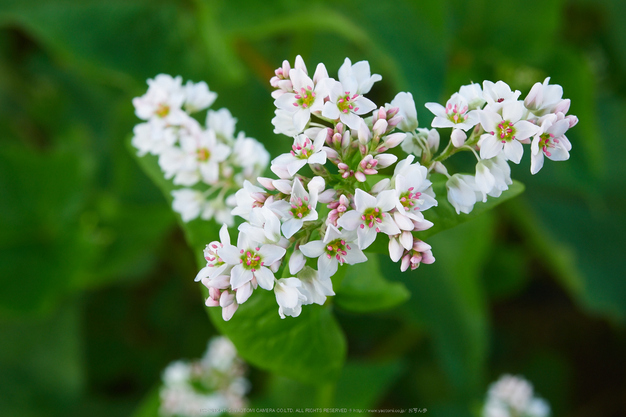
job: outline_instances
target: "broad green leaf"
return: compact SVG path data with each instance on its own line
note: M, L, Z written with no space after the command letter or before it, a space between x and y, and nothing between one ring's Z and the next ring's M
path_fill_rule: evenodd
M278 306L273 293L258 289L245 304L241 305L231 320L226 323L221 316L221 309L213 308L209 309L214 325L234 343L243 359L256 366L310 384L319 384L336 379L343 365L346 353L346 341L340 328L333 316L329 306L309 305L303 307L301 315L297 318L287 317L282 320L278 314Z
M402 282L393 282L386 280L380 265L378 255L369 253L367 262L343 267L346 271L345 276L335 288L336 295L334 299L338 306L346 310L356 312L366 312L387 309L403 303L410 298L410 294Z
M297 318L288 317L281 320L274 294L259 288L245 304L241 305L232 319L226 323L222 318L220 308L209 308L210 316L214 325L235 344L240 355L250 363L273 372L310 383L319 383L336 378L343 364L346 353L346 341L328 306L311 305L303 307L301 315ZM188 223L181 223L188 242L196 254L199 268L207 265L201 253L206 244L218 238L218 228L213 221L194 220ZM172 199L171 191L175 188L171 181L165 180L155 157L148 155L136 158L149 177L161 188L170 204ZM133 147L129 144L132 153L137 154Z

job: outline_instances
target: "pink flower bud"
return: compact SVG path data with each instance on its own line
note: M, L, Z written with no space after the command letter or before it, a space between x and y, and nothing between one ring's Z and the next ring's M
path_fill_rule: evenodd
M397 132L389 135L385 137L384 144L386 148L390 149L395 147L399 145L404 141L406 137L406 133L401 132Z
M387 120L382 118L380 119L374 123L373 127L373 131L375 136L381 136L386 132L388 125Z
M273 181L272 179L265 177L258 177L257 180L261 186L270 191L276 190L272 183Z
M556 106L554 112L555 113L561 112L561 113L565 114L567 113L569 109L571 104L571 100L569 99L564 99L559 102Z

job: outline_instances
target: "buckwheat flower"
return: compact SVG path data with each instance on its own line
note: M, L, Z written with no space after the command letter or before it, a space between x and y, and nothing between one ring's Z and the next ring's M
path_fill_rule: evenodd
M233 146L233 150L231 156L233 164L237 165L243 168L243 178L236 178L239 183L245 179L250 180L255 180L266 168L269 162L270 157L269 153L261 143L255 139L246 137L244 133L240 132L237 137Z
M405 139L401 144L401 147L404 152L420 157L425 149L430 148L432 153L436 152L439 146L440 138L439 132L435 129L418 128L416 132L408 133Z
M476 110L470 110L466 99L458 93L454 93L447 102L445 107L438 103L430 102L425 104L425 107L429 109L435 116L430 126L438 128L445 128L450 127L467 131L478 123L478 115Z
M196 190L185 188L181 189L171 191L173 198L172 207L174 211L180 214L184 222L188 222L197 218L200 214L206 201L204 195L200 192Z
M516 102L521 94L520 90L512 91L510 87L504 81L499 81L494 84L493 82L485 80L483 83L483 97L487 102L487 107L489 107L491 111L499 111L505 102Z
M432 207L437 205L432 188L432 183L427 179L428 173L428 169L416 162L415 164L405 165L400 169L396 169L397 173L394 173L393 180L395 184L396 200L396 208L401 216L405 216L412 220L420 221L424 219L422 212ZM394 218L399 225L403 220L398 216L394 214ZM413 226L411 223L407 228L399 227L404 230L413 230ZM412 161L414 156L410 155L404 161Z
M471 212L477 200L478 199L482 198L482 193L478 189L474 177L470 175L459 174L455 174L450 177L446 183L447 194L447 198L450 203L455 209L458 215L462 212L467 214Z
M281 134L292 137L297 135L301 132L296 129L293 123L293 113L285 110L279 109L275 109L275 117L270 121L274 127L273 132L276 134Z
M160 118L168 124L173 125L181 124L182 119L189 117L181 108L185 99L185 94L182 85L182 78L179 76L175 78L165 74L159 74L153 79L147 81L149 88L145 95L133 99L133 104L135 108L136 114L140 119L147 120L154 118Z
M403 118L396 127L405 132L411 132L418 128L418 122L416 106L412 94L409 92L399 92L390 103L389 107L396 107L399 109L398 114Z
M249 215L250 220L241 224L238 229L239 231L244 233L254 241L261 242L278 243L281 237L280 230L280 221L277 215L270 209L264 206L264 207L253 207Z
M184 85L184 91L185 99L183 107L189 113L193 113L210 107L214 102L217 97L216 93L209 90L207 83L203 81L196 83L189 81Z
M524 108L521 102L514 101L505 103L501 107L502 114L489 110L481 110L479 113L480 122L485 132L481 137L478 143L480 147L480 155L481 159L489 159L494 157L503 152L506 159L519 164L523 154L523 150L522 141L527 144L529 138L538 132L539 127L527 121L522 119Z
M300 250L296 247L290 257L288 265L289 267L289 272L294 275L301 271L305 267L306 260L304 256Z
M525 107L532 111L539 116L554 112L557 106L562 102L563 88L559 84L553 85L549 85L550 77L547 77L542 84L538 82L534 84L524 102Z
M173 180L175 184L190 186L195 184L201 180L207 184L212 185L217 183L219 179L219 164L227 159L231 151L229 147L217 141L215 133L211 128L203 131L200 135L194 136L182 136L180 139L181 150L184 155Z
M234 137L237 119L233 117L229 110L227 108L223 108L216 111L210 110L207 113L206 124L207 128L211 129L215 132L217 139L224 143L230 144L235 139Z
M204 257L207 262L207 265L199 271L195 278L196 282L206 278L211 278L216 277L226 272L229 267L220 257L217 252L220 249L224 247L224 245L230 245L230 238L227 226L223 225L220 229L219 233L220 241L213 241L207 245L204 251ZM226 286L222 288L228 288Z
M318 214L316 209L318 194L318 189L309 185L310 193L306 191L298 178L294 179L289 202L282 200L276 201L270 207L281 214L283 223L281 229L286 238L290 238L302 228L304 222L314 221L318 219ZM311 182L315 184L319 181L323 181L322 177L314 177L319 179Z
M245 180L241 189L236 192L235 196L236 202L236 207L230 212L234 215L238 215L246 220L249 220L250 211L255 207L262 207L267 199L267 194L263 189L253 185L249 180Z
M338 71L339 81L345 86L349 87L348 91L360 94L366 94L371 90L373 83L381 80L382 76L378 74L371 75L369 63L368 61L360 61L352 65L350 59L346 58ZM356 83L356 87L352 86Z
M260 287L267 290L272 290L274 283L274 275L268 267L281 259L285 254L286 250L279 246L271 244L260 244L249 239L245 233L240 232L238 238L237 246L226 244L217 251L218 255L228 264L233 266L231 273L231 285L234 291L255 279Z
M319 240L311 241L299 247L301 251L307 258L318 258L317 266L319 274L322 279L333 276L338 270L338 266L347 263L351 265L358 263L365 262L367 258L355 243L357 239L356 232L344 230L340 231L333 225L328 225L323 240Z
M297 277L301 282L300 292L307 298L303 305L316 304L322 305L325 303L327 296L334 296L335 294L332 287L332 282L329 276L322 276L317 271L310 267L307 266L298 273Z
M486 201L486 195L498 198L503 191L507 190L512 181L510 175L511 170L506 160L501 154L495 157L487 160L481 160L477 163L476 168L475 182L478 190L482 191L483 197L483 202Z
M348 78L345 85L341 82L331 79L327 79L326 85L328 89L329 99L323 106L322 115L323 117L334 120L339 120L351 129L357 130L362 120L360 116L369 113L376 108L376 105L370 100L362 96L362 93L357 92L359 85L357 81L352 78Z
M435 259L432 254L431 246L424 242L416 238L413 243L413 247L405 252L404 256L402 256L401 266L400 268L402 272L406 271L409 267L413 270L419 267L421 263L427 264L431 264L435 262Z
M558 120L557 115L549 114L540 119L541 125L540 131L534 136L531 145L531 172L534 176L542 167L544 162L544 156L554 161L563 161L569 159L569 152L571 149L571 143L564 134L570 127L568 119L562 119Z
M293 126L297 132L302 132L306 126L310 119L312 112L321 112L324 102L324 98L327 94L324 82L314 82L303 69L298 68L289 70L289 75L294 91L293 93L286 92L276 99L274 103L277 108L291 113ZM325 67L318 67L318 70L325 72Z
M155 155L159 155L166 150L170 148L176 143L178 136L175 128L168 126L162 119L151 119L147 122L138 124L133 128L133 137L131 141L132 145L138 149L138 155L143 156L148 153Z
M276 166L280 170L286 170L292 178L305 164L322 164L326 163L326 152L322 149L327 135L327 129L319 130L317 135L313 141L303 133L294 137L294 142L290 153L284 153L273 160L271 168L273 172Z
M402 231L402 233L398 235L393 236L389 236L390 239L389 244L389 249L390 257L393 262L397 262L403 255L405 249L410 250L413 246L413 235L408 231Z
M479 83L473 83L472 84L466 85L460 87L459 94L464 97L468 104L470 110L479 109L486 103L482 89Z
M546 417L550 415L550 409L548 404L542 399L534 397L533 388L529 382L521 377L508 375L503 375L501 378L490 386L482 413L482 417Z
M358 245L361 250L365 249L373 243L376 238L378 232L382 232L388 235L395 235L401 232L389 213L395 206L397 197L395 190L387 190L380 192L376 198L360 189L357 189L355 193L355 210L348 211L337 221L338 225L348 230L357 230L358 241Z
M277 280L274 289L276 300L279 305L279 314L282 320L287 316L296 317L300 315L302 307L302 303L306 301L306 296L300 292L301 283L299 279L293 277L289 278L282 278Z

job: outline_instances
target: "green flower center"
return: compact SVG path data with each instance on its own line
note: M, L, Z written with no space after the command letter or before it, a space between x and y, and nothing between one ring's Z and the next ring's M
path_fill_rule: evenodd
M163 118L168 115L170 111L170 107L164 104L159 104L155 112L159 117Z
M376 227L377 231L379 231L377 225L377 224L382 223L383 219L385 215L378 207L374 208L369 208L364 211L361 217L364 223L361 224L361 228L364 228L366 223L369 228Z
M259 267L264 266L261 255L257 252L261 249L257 247L255 250L249 249L246 251L241 250L241 263L244 268L253 272L259 269Z
M456 124L465 122L468 116L464 114L468 111L467 105L459 109L459 106L456 104L452 105L451 103L448 103L445 109L445 113L450 121Z
M291 201L291 207L290 211L294 218L298 218L301 219L306 216L310 213L312 209L307 196L305 196L304 199L298 197L297 199Z
M328 258L330 259L334 257L342 264L345 262L345 257L347 254L346 248L348 251L352 248L342 239L336 239L326 245L325 250Z
M199 161L205 162L209 160L211 155L210 151L209 150L205 148L200 148L202 149L198 149L197 153L197 157Z
M516 131L512 122L508 121L502 121L497 125L495 134L496 133L499 139L504 143L509 142L515 138L515 133Z
M307 88L301 88L300 93L296 94L295 97L296 101L294 105L299 107L306 108L312 107L311 106L315 100L316 94L309 85Z
M415 205L415 201L421 197L421 192L413 192L414 187L410 187L408 190L400 195L400 204L404 207L405 211L409 211ZM418 209L417 207L413 209Z
M349 92L345 92L343 96L338 97L337 106L342 113L346 114L352 111L356 112L359 108L355 106L354 100L358 97L358 94L354 94L353 96L350 96Z

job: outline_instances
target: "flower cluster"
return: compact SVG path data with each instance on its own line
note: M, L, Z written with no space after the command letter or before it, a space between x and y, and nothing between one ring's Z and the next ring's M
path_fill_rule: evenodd
M246 179L252 180L265 170L269 162L269 154L260 143L241 132L235 137L235 120L227 109L209 110L206 116L205 127L192 115L211 106L218 95L210 90L205 82L195 83L189 81L183 86L181 77L174 78L168 75L161 74L148 81L149 88L146 94L133 100L137 116L146 121L135 126L132 143L138 150L138 155L152 154L158 156L158 162L166 178L183 187L172 192L174 211L181 214L183 221L187 222L199 217L205 220L214 218L222 224L235 225L231 212L234 206L234 191L238 190Z
M532 385L526 380L520 377L508 375L503 375L501 378L490 386L482 412L482 417L548 417L550 414L550 408L547 402L540 398L534 397Z
M178 360L170 364L163 372L163 385L160 391L160 414L164 416L186 416L193 417L222 415L228 410L245 408L247 402L245 395L250 387L250 383L245 377L246 368L244 363L237 355L234 345L226 337L217 337L210 340L207 350L202 359L190 362Z
M438 103L426 103L426 107L435 115L432 128L452 128L450 145L434 160L434 169L447 176L448 199L458 213L469 213L477 201L486 201L487 196L498 197L511 183L509 161L519 164L524 152L523 144L530 145L531 159L530 173L535 174L543 167L545 157L554 161L568 160L571 144L565 135L568 129L577 124L578 120L575 115L567 115L571 100L562 98L563 90L561 85L550 85L547 77L543 83L536 83L523 101L519 99L520 91L514 91L503 81L496 82L484 81L482 87L477 83L464 86L450 97L445 106ZM436 163L461 150L472 150L478 160L475 175L461 174L449 175L444 165ZM425 132L421 132L410 142L411 150L428 153L424 159L429 160L428 150L432 148Z
M331 278L342 264L351 265L367 261L366 250L378 240L403 272L435 261L430 245L420 239L420 232L433 227L428 210L438 205L431 181L434 173L446 175L447 198L458 214L471 212L477 202L500 196L512 183L508 161L520 163L524 143L531 146L531 172L539 172L545 157L555 160L568 160L571 144L565 136L566 131L577 123L577 117L568 114L570 101L562 98L562 87L545 82L534 86L524 101L502 81L462 86L444 105L433 103L425 104L435 115L430 129L419 128L415 103L410 92L401 92L382 107L365 97L382 76L371 73L367 60L353 64L347 57L339 69L337 79L330 77L324 65L318 64L312 78L302 58L298 55L293 66L285 60L270 81L275 107L274 132L292 137L291 150L272 159L270 169L276 177L248 177L230 200L233 208L229 215L241 217L237 238L232 241L225 220L217 240L208 244L204 252L207 264L196 276L209 290L206 306L221 306L224 320L230 320L240 305L246 302L258 287L275 293L280 318L300 316L303 305L324 303L334 292ZM159 87L159 95L150 92L136 102L138 113L174 127L178 135L186 135L189 129L179 126L185 98L172 103L171 88ZM229 142L223 139L224 121L214 123L210 111L207 131L215 130L215 140L204 146L226 177L215 176L215 168L208 169L204 175L196 162L194 175L210 184L231 181L234 162L219 146ZM450 175L444 161L459 151L471 151L478 159L475 175L457 173ZM176 183L190 177L189 169L180 175L164 161L161 165ZM452 128L448 145L439 153L440 135L436 128ZM207 155L196 147L192 155ZM382 251L379 244L369 251Z
M300 315L303 305L325 303L328 296L335 295L331 278L343 264L351 265L367 261L366 251L378 240L371 252L387 251L403 272L435 261L430 245L420 239L420 232L433 227L428 210L438 205L431 181L446 177L447 199L458 214L471 212L477 202L499 197L512 183L509 162L520 163L526 145L530 145L532 174L539 172L546 158L558 161L568 159L571 145L565 134L579 119L567 114L570 104L559 85L549 84L550 78L534 85L524 100L503 81L464 85L444 105L426 102L426 106L435 116L430 129L418 127L417 112L411 92L399 92L390 102L380 107L366 96L381 76L371 73L368 61L353 63L347 57L334 79L329 76L324 64L318 64L311 77L303 59L298 55L293 66L285 60L270 81L275 108L274 132L292 138L291 149L270 161L274 178L259 177L269 162L268 152L256 141L240 133L235 139L235 121L227 110L208 111L205 128L191 114L210 106L217 97L204 82L183 84L181 79L162 74L149 81L148 93L133 100L137 115L145 121L135 127L133 142L141 154L155 154L166 177L184 188L173 191L173 206L186 222L199 216L223 223L218 240L208 244L203 254L208 264L195 277L210 290L206 306L222 306L222 317L227 321L258 287L275 293L280 317ZM471 151L477 159L475 174L449 173L444 161L460 151ZM451 128L449 144L439 153L440 129ZM234 215L243 219L232 242L227 226L234 225Z
M382 76L370 73L369 64L364 60L353 65L348 58L338 71L338 80L329 77L323 64L318 64L314 77L310 78L304 61L298 56L293 69L286 61L270 82L276 89L273 94L277 110L273 122L276 131L293 137L292 151L278 156L271 162L271 170L278 178L258 178L258 186L247 180L235 196L237 205L232 213L246 220L240 225L236 244L232 244L227 228L221 228L219 241L211 242L204 251L207 264L195 278L209 288L208 306L221 306L224 320L228 320L258 287L274 291L280 316L299 316L303 304L323 304L328 296L334 295L331 278L341 265L366 262L364 251L382 234L388 242L391 260L400 261L402 270L434 262L430 246L413 234L431 227L432 223L424 218L423 212L437 205L427 169L410 154L385 175L381 174L399 160L391 151L405 141L408 134L401 129L417 128L415 105L410 94L401 92L391 103L380 107L364 96ZM282 269L282 278L276 278L275 273Z

